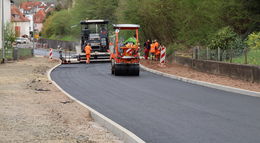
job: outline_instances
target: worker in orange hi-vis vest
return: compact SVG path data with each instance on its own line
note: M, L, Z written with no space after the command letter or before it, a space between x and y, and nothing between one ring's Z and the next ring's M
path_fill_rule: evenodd
M90 62L90 58L92 49L89 43L85 46L86 59L86 63L89 64Z
M155 54L156 50L155 49L155 42L153 42L150 47L150 52L151 58L153 61Z
M160 55L161 51L160 50L159 44L156 39L155 41L154 39L155 44L154 42L155 46L155 56L156 60L159 60L160 59Z

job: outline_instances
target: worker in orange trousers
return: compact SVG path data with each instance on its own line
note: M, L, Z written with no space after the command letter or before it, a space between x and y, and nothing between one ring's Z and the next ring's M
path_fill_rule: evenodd
M90 58L92 49L89 43L85 46L86 59L86 63L89 64L90 62Z
M158 44L157 40L154 40L155 48L155 56L156 60L159 60L160 59L160 55L161 51L159 50L161 50L159 46L159 42Z

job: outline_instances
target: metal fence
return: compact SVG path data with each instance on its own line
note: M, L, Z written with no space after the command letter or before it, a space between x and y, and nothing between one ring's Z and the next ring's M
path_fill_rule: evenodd
M60 48L72 51L75 51L75 47L78 45L80 45L80 42L66 41L57 40L45 39L41 38L43 39L39 39L37 42L37 43L36 47L39 48L49 48L56 49Z
M5 59L8 60L13 60L13 58L14 50L12 49L6 49L4 55L5 53ZM2 49L0 49L0 56L2 60L3 56L2 53L3 55L2 50Z
M33 49L29 48L14 48L12 49L6 49L5 52L5 59L8 60L16 60L21 59L28 58L33 56ZM2 60L3 54L2 56L2 52L0 49L0 56Z
M235 49L223 50L219 48L217 49L212 49L206 48L196 47L191 50L192 51L187 52L184 54L182 53L176 54L177 56L184 55L189 55L185 57L189 57L189 56L194 59L205 60L219 61L232 63L247 64L256 65L260 65L260 50L244 49Z

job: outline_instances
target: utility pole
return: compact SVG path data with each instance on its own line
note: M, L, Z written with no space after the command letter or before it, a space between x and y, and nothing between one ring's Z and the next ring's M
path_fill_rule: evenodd
M32 19L33 21L33 50L31 51L33 51L32 55L34 56L34 48L35 50L34 37L35 32L34 27L35 29L34 24L35 24L34 21L34 14Z
M5 39L4 30L5 26L3 25L5 25L4 14L4 0L2 0L2 8L1 6L2 12L2 32L1 30L2 34L2 61L4 64L5 60L5 48L4 47L5 43Z

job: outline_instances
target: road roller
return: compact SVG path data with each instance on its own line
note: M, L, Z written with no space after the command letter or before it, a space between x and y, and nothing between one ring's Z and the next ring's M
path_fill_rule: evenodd
M112 74L116 76L139 76L140 70L139 64L140 60L139 53L139 46L138 31L140 27L140 25L132 24L114 24L113 26L115 30L115 39L113 49L110 49L111 55L110 57L111 61L111 74ZM133 34L134 32L134 36L125 41L119 41L120 37L119 36L122 31L132 31Z

